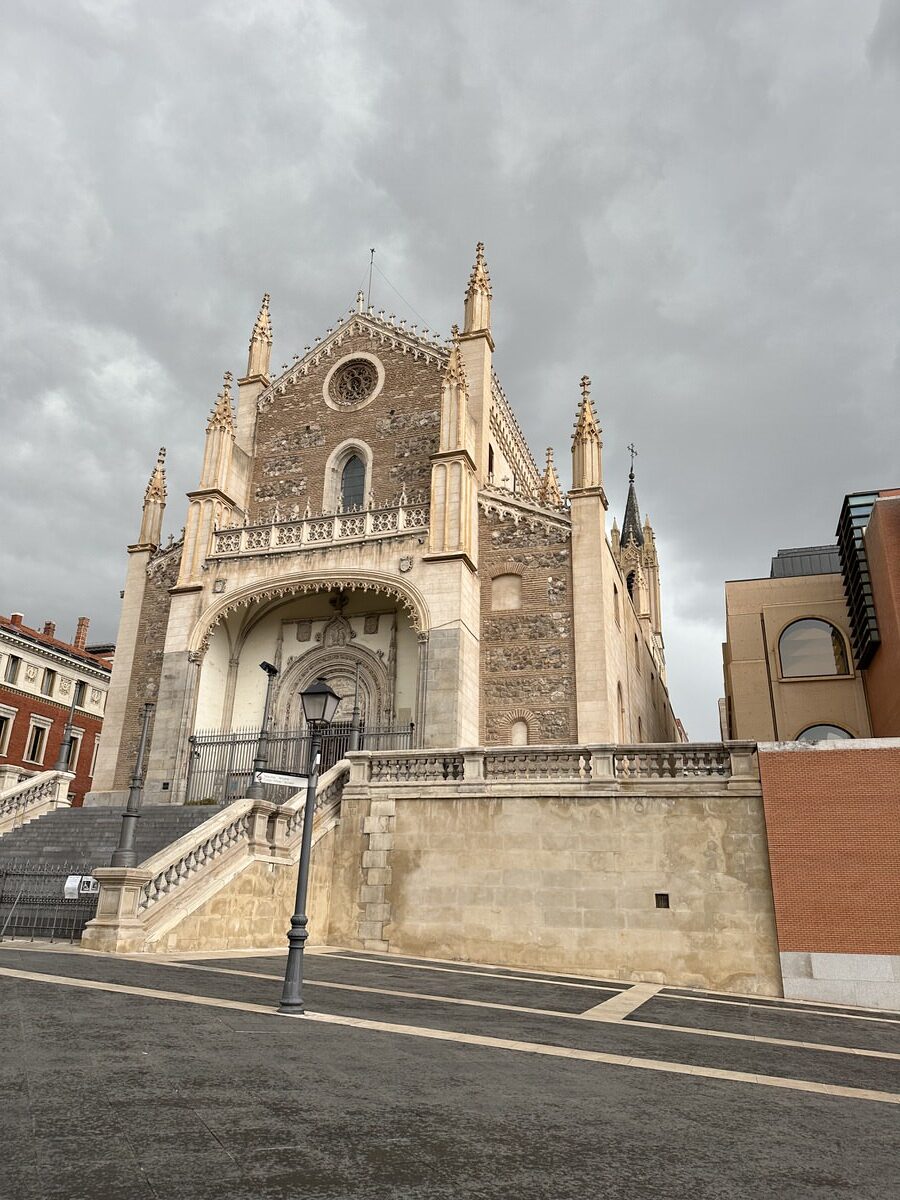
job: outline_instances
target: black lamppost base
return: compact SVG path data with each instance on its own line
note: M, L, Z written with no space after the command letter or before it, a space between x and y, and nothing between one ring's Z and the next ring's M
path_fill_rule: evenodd
M278 1013L283 1015L302 1016L306 1015L305 1009L303 1005L296 1005L284 1004L282 1003L277 1010Z

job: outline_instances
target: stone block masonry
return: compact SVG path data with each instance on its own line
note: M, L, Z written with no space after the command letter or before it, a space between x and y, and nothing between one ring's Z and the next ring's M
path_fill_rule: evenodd
M552 521L533 524L526 516L519 521L491 512L481 514L479 555L481 575L481 675L489 683L483 688L481 730L485 744L508 744L514 722L525 722L530 743L564 743L576 737L574 664L572 634L570 550L567 531ZM513 574L521 578L519 608L496 610L493 592L496 577Z

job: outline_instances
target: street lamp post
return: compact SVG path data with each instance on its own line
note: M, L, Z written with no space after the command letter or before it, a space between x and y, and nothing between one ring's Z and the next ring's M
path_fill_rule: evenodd
M134 771L131 779L127 804L122 814L122 822L118 845L111 856L110 865L114 867L133 867L137 865L137 853L135 845L137 822L140 816L143 786L143 762L151 716L155 706L153 702L146 702L143 707L143 719Z
M60 772L69 772L69 761L71 750L74 716L78 691L76 682L72 682L73 694L61 742L57 760L53 769Z
M272 664L265 661L259 664L267 676L266 692L262 725L258 742L256 756L253 763L251 781L246 794L249 799L260 800L264 798L264 785L256 780L258 773L265 770L268 764L269 734L268 730L272 691L274 680L280 671Z
M305 1012L302 995L304 951L308 935L308 916L305 910L309 876L312 835L316 797L322 729L332 721L341 699L329 686L324 678L319 677L301 696L304 714L310 733L308 778L294 912L291 917L291 927L287 935L289 948L279 1013L299 1015Z

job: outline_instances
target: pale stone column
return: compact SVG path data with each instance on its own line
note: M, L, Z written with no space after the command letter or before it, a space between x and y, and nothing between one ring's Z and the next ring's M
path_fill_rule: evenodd
M145 781L145 803L179 803L183 801L184 780L182 776L188 737L191 732L200 666L199 657L189 654L190 636L202 609L202 590L198 587L173 589L164 649L156 713ZM168 783L169 787L163 790L162 783Z
M128 563L114 658L91 791L85 796L84 806L92 806L115 803L126 798L126 791L113 792L137 643L137 639L147 580L147 569L153 549L150 545L138 544L128 548Z

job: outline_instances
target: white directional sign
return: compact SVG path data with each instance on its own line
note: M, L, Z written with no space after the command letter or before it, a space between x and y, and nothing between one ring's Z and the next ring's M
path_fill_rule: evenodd
M253 782L293 788L297 792L308 786L308 776L304 775L285 772L260 771L255 773Z

